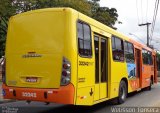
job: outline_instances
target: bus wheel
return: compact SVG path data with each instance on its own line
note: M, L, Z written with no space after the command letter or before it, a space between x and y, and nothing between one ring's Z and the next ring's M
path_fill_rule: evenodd
M119 90L119 92L117 100L118 104L121 104L125 102L127 95L127 87L125 81L122 80L120 83Z

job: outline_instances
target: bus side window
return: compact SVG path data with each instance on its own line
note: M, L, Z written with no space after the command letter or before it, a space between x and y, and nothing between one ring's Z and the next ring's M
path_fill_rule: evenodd
M123 40L120 39L114 36L112 36L112 50L113 60L123 62L124 60L124 51L123 44Z
M130 43L126 41L124 43L124 48L126 61L128 63L134 63L134 49L133 44Z
M91 39L91 31L90 26L83 22L79 21L78 24L77 28L78 32L78 45L79 55L83 57L83 56L86 57L91 57L92 56L92 52Z
M152 53L151 52L144 49L142 50L143 64L149 65L153 65Z
M144 48L142 51L143 63L144 64L148 64L147 56L147 52Z
M148 52L148 58L149 56L148 61L149 65L153 65L152 53L150 52Z

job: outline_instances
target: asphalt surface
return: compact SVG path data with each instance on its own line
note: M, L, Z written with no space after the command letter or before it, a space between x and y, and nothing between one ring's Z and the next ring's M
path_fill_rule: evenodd
M6 103L0 104L0 113L6 113L5 110L12 111L14 111L14 113L111 113L111 109L115 107L160 107L160 83L154 86L153 87L151 91L147 91L145 90L138 92L129 94L129 95L125 103L120 105L116 105L115 106L114 101L109 101L105 102L92 106L80 106L64 105L52 103L53 104L45 105L44 103L38 102L32 102L29 104L28 104L24 101L19 101Z

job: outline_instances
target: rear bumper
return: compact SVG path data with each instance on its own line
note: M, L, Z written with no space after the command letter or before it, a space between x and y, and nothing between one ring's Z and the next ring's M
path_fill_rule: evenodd
M63 86L58 89L43 89L31 88L27 88L11 87L7 86L4 84L2 85L3 91L3 95L4 99L9 99L24 100L33 101L50 102L66 104L74 104L74 86L72 84L66 85L68 86Z

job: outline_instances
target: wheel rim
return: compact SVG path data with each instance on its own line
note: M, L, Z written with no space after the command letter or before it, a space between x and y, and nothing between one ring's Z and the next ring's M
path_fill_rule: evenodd
M121 88L120 94L123 101L124 99L125 101L125 96L126 98L125 94L125 90L122 86Z

